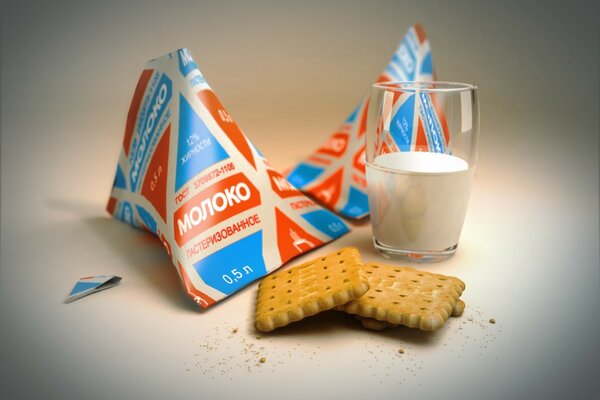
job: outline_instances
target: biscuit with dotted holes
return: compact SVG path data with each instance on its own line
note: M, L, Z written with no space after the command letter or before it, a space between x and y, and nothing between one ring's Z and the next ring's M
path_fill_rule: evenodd
M376 263L368 263L363 266L363 270L367 276L370 287L369 291L363 296L344 305L341 309L348 313L358 315L364 318L370 318L390 324L403 325L413 328L418 328L424 331L432 331L441 328L456 307L457 312L462 312L460 303L456 306L460 296L465 288L465 284L458 278L428 272L407 267L401 267Z
M277 328L344 304L361 296L367 292L369 285L366 277L361 271L362 264L358 250L352 247L348 247L333 253L270 275L261 280L259 284L255 312L255 326L258 331L269 332Z
M388 328L394 328L399 326L399 324L394 324L384 321L379 321L375 319L371 318L364 318L356 315L357 320L359 320L362 326L367 329L376 331L380 331L384 330ZM465 307L465 303L459 299L456 303L452 310L451 316L456 317L462 315Z

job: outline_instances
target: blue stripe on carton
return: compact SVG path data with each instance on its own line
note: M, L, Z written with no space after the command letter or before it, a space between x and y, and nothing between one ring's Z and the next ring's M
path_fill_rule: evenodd
M442 129L437 118L436 113L428 93L420 92L419 94L421 102L421 110L424 115L423 117L425 125L424 128L428 140L429 150L432 152L441 153L445 153L445 147Z
M71 295L72 295L88 290L92 289L102 284L104 282L77 282L73 288L70 294Z
M179 69L183 76L186 77L189 73L198 68L195 62L189 52L188 49L184 48L185 49L181 49L177 52Z
M319 167L312 166L304 163L300 163L286 178L297 188L302 188L310 183L323 173L324 169Z
M138 205L136 205L136 209L141 218L143 222L152 232L156 234L157 232L157 224L155 220L149 212L142 207Z
M368 213L369 211L368 198L367 194L359 190L352 186L350 189L348 202L340 212L345 215L354 218L358 218Z
M120 204L120 209L118 213L117 214L118 219L119 219L123 221L132 225L134 225L133 220L133 211L131 206L129 202L125 201L121 201Z
M230 295L245 286L249 283L263 276L267 273L266 268L262 254L262 230L259 231L224 248L196 263L194 267L202 279L206 284L223 293Z
M324 234L332 238L336 238L341 236L350 231L349 229L341 219L334 214L324 209L317 210L307 213L301 215L303 219L304 219L315 228Z
M125 189L127 188L124 174L120 166L117 166L117 169L113 185L116 188Z
M404 75L403 79L408 80L414 80L416 71L416 55L413 50L410 42L408 36L404 38L404 39L397 51L392 58L392 62Z
M432 56L431 52L428 52L426 56L424 58L422 62L420 73L422 75L427 74L432 75L433 73L432 60Z
M390 133L401 151L409 151L412 140L412 131L414 115L415 95L411 94L400 107L392 119L390 126Z
M353 111L347 118L345 122L346 123L353 123L356 119L358 113L361 107L362 103L361 101Z
M181 94L180 96L179 133L177 156L177 167L175 185L176 192L192 178L202 171L229 156L191 106Z

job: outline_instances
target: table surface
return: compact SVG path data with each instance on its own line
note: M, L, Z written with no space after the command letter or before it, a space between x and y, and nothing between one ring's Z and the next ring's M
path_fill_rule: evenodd
M248 20L250 6L203 4L171 6L102 5L93 2L85 6L77 3L29 8L19 5L3 6L2 14L0 368L0 392L15 398L394 398L411 395L421 398L537 398L586 397L600 371L598 157L598 4L552 5L536 17L534 4L493 6L474 3L455 5L420 3L405 10L399 4L339 4L279 7L273 2L260 3L257 20ZM321 143L359 100L409 24L421 18L428 32L438 68L443 66L445 79L477 82L480 88L482 131L477 171L458 251L450 260L415 267L460 277L466 284L464 314L431 334L405 328L370 333L344 313L328 312L261 336L252 327L256 282L205 312L184 295L177 273L155 237L109 218L104 210L113 175L129 100L143 61L187 44L207 78L244 131L278 169L288 168ZM384 261L371 246L369 220L351 224L350 234L291 262L295 264L346 246L358 246L365 261ZM117 286L67 305L62 303L77 278L110 273L124 278ZM473 24L459 28L450 21L464 13L478 12ZM567 82L553 79L577 68L578 74ZM407 11L394 28L392 14ZM387 22L376 26L365 14ZM506 30L505 20L520 28ZM356 60L355 51L363 51L366 56Z

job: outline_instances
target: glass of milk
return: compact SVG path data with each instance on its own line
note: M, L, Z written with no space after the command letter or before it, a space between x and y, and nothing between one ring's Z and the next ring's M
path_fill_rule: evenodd
M366 170L374 247L385 256L396 256L417 261L438 261L452 256L457 248L466 211L476 164L479 125L478 88L470 84L443 82L389 82L374 84L370 97L366 131Z

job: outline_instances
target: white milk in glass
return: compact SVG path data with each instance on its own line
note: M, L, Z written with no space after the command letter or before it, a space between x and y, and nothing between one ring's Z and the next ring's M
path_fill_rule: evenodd
M465 215L470 192L474 168L469 169L467 162L457 156L425 152L397 152L377 156L373 163L367 163L367 178L373 233L378 245L405 251L445 251L457 245Z

